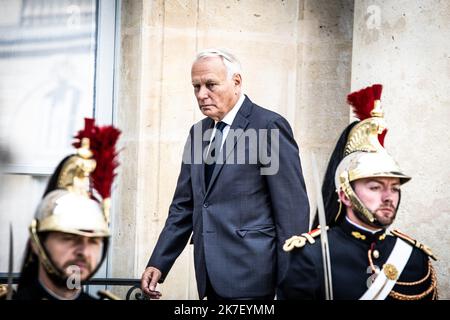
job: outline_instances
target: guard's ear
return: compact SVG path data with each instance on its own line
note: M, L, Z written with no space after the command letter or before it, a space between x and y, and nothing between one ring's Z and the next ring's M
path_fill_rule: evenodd
M345 206L349 207L351 206L351 202L349 198L347 196L341 188L338 193L339 199Z

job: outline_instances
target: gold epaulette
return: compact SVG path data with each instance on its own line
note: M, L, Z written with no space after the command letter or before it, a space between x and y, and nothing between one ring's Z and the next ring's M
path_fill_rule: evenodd
M304 247L307 243L313 244L315 242L314 238L320 235L321 231L320 226L319 228L312 230L307 233L304 233L299 236L293 236L285 241L285 243L283 246L283 250L287 252L291 251L295 248L300 248ZM327 225L326 229L328 230L329 228Z
M102 300L122 300L121 298L114 294L109 291L105 290L99 290L97 293L97 294L101 299Z
M414 239L403 233L398 230L392 230L391 233L395 236L401 238L401 239L406 241L412 245L413 246L421 250L426 254L436 261L437 259L430 248L427 246Z

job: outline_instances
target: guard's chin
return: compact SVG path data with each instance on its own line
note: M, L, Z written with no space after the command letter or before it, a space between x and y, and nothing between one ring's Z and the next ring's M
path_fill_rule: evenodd
M391 225L394 222L396 215L397 214L393 213L388 214L384 213L386 214L376 215L377 220L381 226L387 227Z

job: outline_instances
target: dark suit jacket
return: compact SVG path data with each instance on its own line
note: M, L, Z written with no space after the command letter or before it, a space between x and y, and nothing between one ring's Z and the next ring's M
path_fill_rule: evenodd
M242 129L235 139L235 143L229 144L234 135L228 134L224 144L225 148L221 155L226 161L222 164L217 164L213 172L209 186L205 186L204 171L204 163L199 163L195 139L199 138L195 132L204 133L213 126L213 119L206 118L194 125L191 129L185 151L184 160L197 158L197 161L183 161L174 196L165 226L161 233L148 265L156 267L162 271L161 283L185 246L192 232L194 248L194 260L199 298L204 298L206 287L206 267L212 286L218 294L226 298L257 297L273 295L278 281L285 271L287 254L282 251L282 244L289 236L307 231L309 222L309 205L299 157L299 151L289 124L282 116L253 104L247 96L229 129ZM237 148L242 146L246 134L252 132L265 132L258 129L279 129L279 143L268 138L268 149L274 148L272 157L279 153L279 170L275 175L261 175L261 169L270 167L259 154L255 163L237 164ZM209 137L207 136L201 144L202 149L208 145ZM247 143L244 148L248 158L250 147ZM265 140L258 136L258 142Z

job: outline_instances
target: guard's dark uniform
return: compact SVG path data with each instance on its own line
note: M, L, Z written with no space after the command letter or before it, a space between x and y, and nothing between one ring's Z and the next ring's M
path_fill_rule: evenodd
M386 228L392 223L394 218L381 220L377 208L388 207L397 209L401 198L400 186L409 181L411 177L404 173L383 145L387 127L381 102L382 84L376 84L348 95L347 100L359 120L352 123L344 130L338 140L327 167L321 191L324 202L320 217L323 224L329 226L328 237L333 299L359 299L368 300L391 299L408 300L431 299L437 298L437 283L435 273L429 258L435 259L429 248L398 231L391 231L392 235L386 234ZM288 299L328 299L326 292L321 241L319 237L319 214L317 214L310 233L288 239L283 248L289 256L288 270L282 280L281 287L282 297ZM374 202L371 210L362 199L361 195ZM368 229L381 231L372 234ZM371 183L372 187L366 187L363 183ZM360 187L357 193L356 184Z
M14 295L13 299L16 300L61 300L56 297L52 295L36 280L36 281L26 287L21 289ZM79 295L74 300L99 300L82 291L81 291Z
M371 265L381 268L388 258L395 245L397 235L387 235L384 230L374 234L358 228L344 219L342 223L328 231L328 236L332 274L333 298L337 300L342 299L358 299L367 291L373 272ZM289 270L281 284L284 299L325 299L324 277L323 263L319 232L309 232L317 237L312 245L305 237L304 246L300 248L296 248L289 252ZM387 299L400 299L407 300L430 299L436 298L437 293L435 275L428 254L415 246L407 263L396 284ZM370 252L372 263L368 260Z

